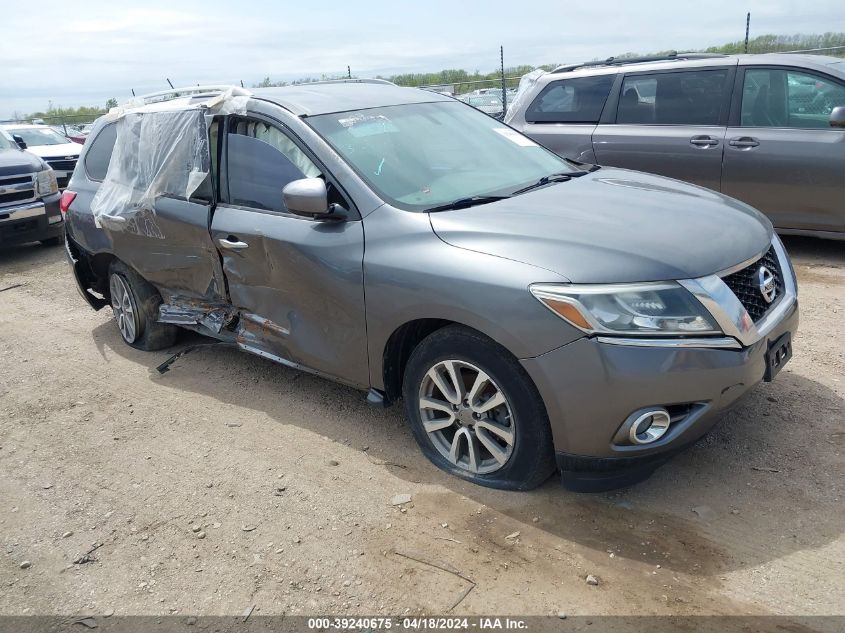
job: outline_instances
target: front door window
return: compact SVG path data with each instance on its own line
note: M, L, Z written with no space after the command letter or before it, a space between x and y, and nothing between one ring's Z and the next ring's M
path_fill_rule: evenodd
M322 176L321 171L307 155L280 129L262 121L246 119L237 119L232 122L227 141L227 159L229 200L231 204L270 211L285 212L282 191L287 184L295 180Z

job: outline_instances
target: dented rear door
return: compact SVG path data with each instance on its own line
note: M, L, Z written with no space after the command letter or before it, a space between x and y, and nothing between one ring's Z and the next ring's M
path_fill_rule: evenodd
M186 110L129 112L116 122L116 141L105 178L91 202L92 212L113 253L158 289L165 303L178 303L182 298L215 303L225 299L225 288L219 258L208 230L213 199L207 130L203 110ZM206 175L196 186L186 187L192 174Z
M202 200L187 200L163 196L156 200L155 213L141 209L117 230L113 230L108 219L101 221L103 228L109 235L113 244L113 251L124 261L160 290L165 303L178 302L180 298L202 299L214 302L222 300L225 295L219 258L208 231L210 203Z

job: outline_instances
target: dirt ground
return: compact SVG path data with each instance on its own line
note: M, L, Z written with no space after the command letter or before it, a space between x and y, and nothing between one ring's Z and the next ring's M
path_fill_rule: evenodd
M588 495L566 492L554 478L530 494L491 491L451 478L430 465L419 453L398 407L381 411L367 406L361 393L228 349L204 348L182 358L162 377L153 368L172 352L144 353L124 346L107 310L93 312L76 293L62 249L29 246L0 251L0 288L23 284L0 293L0 614L240 614L254 605L256 614L362 614L445 613L460 600L452 613L569 614L845 614L845 514L842 507L845 424L845 243L793 238L786 241L798 271L802 316L792 361L772 384L761 384L706 439L659 470L650 481L615 493ZM390 504L396 494L411 494L412 502L401 508ZM460 575L420 562L416 558L458 571ZM584 582L588 573L599 579L597 587Z

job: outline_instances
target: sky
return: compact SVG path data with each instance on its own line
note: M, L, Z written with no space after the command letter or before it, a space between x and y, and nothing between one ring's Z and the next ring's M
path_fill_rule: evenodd
M411 1L323 0L319 2L184 0L131 2L94 0L52 0L2 0L3 32L0 38L0 119L55 106L103 105L110 96L121 102L136 94L166 89L168 77L175 86L217 83L253 85L268 75L273 81L344 74L348 64L358 77L459 68L489 72L498 67L499 45L504 45L505 66L585 61L628 52L698 49L744 38L746 10L752 12L751 35L845 31L842 0L701 0L695 2L672 0L576 2L537 0L526 4L508 0L421 0Z

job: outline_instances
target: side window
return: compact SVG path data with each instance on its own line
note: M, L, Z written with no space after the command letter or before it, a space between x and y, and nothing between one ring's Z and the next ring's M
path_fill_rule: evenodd
M614 75L598 75L600 76L568 79L552 82L544 88L527 109L525 117L527 122L586 123L597 123L600 116L614 79Z
M214 189L213 182L217 182L216 179L218 171L218 150L219 132L221 121L218 116L212 122L208 129L210 162L210 170L209 174L197 188L191 197L194 199L210 203L214 197Z
M221 122L221 118L217 117L212 122L209 128L209 146L211 165L211 172L213 178L218 173L219 161L218 153L219 149L219 142Z
M746 69L743 87L743 97L741 113L741 126L746 127L781 127L805 129L829 128L829 116L834 107L845 105L845 86L835 82L812 74L784 69L756 69Z
M116 139L116 123L110 123L101 129L97 136L93 140L85 155L84 163L85 169L89 179L96 181L103 181L106 175Z
M281 191L291 181L308 177L318 177L322 175L320 170L308 157L284 132L264 122L246 119L234 119L231 124L227 139L227 163L229 194L229 203L274 211L285 211Z
M617 112L617 124L694 125L718 125L722 106L728 90L727 80L728 70L702 70L679 72L646 74L626 76L623 82Z

